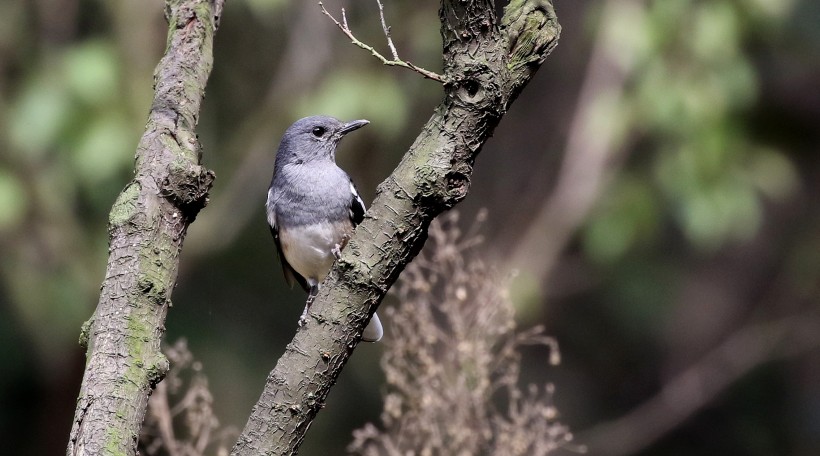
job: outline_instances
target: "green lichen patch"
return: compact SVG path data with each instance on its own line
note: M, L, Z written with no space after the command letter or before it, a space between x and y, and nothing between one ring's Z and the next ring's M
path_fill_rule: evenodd
M124 225L135 216L139 212L138 205L138 200L141 189L141 185L136 181L131 181L119 195L115 202L109 215L109 227L116 227Z
M94 322L94 318L93 316L82 324L79 339L79 343L82 348L88 349L88 344L89 344L91 328Z
M106 430L105 444L104 446L106 456L124 456L127 454L125 448L127 446L124 441L125 439L123 432L113 422Z

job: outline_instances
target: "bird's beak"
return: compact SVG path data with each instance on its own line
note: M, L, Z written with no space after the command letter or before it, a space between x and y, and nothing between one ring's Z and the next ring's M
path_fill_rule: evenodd
M346 122L343 127L339 131L340 135L343 136L350 132L360 128L370 123L368 122L370 121L363 119L357 120Z

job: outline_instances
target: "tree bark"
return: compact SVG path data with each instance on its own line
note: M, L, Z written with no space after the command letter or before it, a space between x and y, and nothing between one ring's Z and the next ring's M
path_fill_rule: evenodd
M418 252L424 244L428 227L433 218L465 198L468 193L474 160L508 108L556 44L560 29L550 0L513 0L506 8L499 24L493 0L443 0L439 13L442 26L444 70L444 98L394 172L379 186L374 202L323 285L311 309L307 324L299 330L269 376L262 394L233 450L232 455L295 454L343 367L359 341L362 331L388 290L404 267Z
M200 148L195 132L205 85L212 66L213 39L224 0L167 0L166 9L169 31L166 53L155 70L155 95L144 134L137 146L134 177L117 198L109 215L109 259L98 305L92 318L84 325L80 340L87 348L87 362L67 449L67 455L134 455L149 395L168 370L168 362L160 350L165 318L176 279L180 252L187 228L205 204L214 176L213 172L200 166Z

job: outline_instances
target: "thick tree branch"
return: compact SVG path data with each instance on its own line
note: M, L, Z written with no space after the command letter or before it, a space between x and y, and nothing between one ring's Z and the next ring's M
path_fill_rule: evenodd
M376 199L314 301L306 326L300 329L269 376L263 393L233 451L234 455L295 454L303 440L308 428L359 340L363 329L387 291L404 267L422 248L431 219L467 197L474 160L511 103L530 79L556 43L560 29L550 2L517 0L508 5L499 26L492 1L443 0L441 10L445 76L444 99L391 176L379 186Z
M207 201L207 195L214 178L214 173L200 166L200 148L194 129L197 123L205 85L212 66L212 50L213 38L224 0L168 0L166 9L169 31L166 53L155 70L155 95L144 134L137 147L134 179L126 186L113 205L109 221L110 244L108 265L97 308L91 320L84 325L81 340L87 347L87 363L67 450L68 455L136 454L137 440L151 390L164 376L168 369L168 362L159 349L165 318L176 279L179 255L187 228Z

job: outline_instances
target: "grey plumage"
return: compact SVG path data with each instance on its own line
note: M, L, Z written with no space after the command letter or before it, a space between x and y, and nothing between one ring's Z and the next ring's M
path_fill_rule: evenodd
M300 320L300 325L304 323L310 304L317 293L319 285L329 271L339 252L345 245L354 228L364 217L365 207L349 176L335 164L335 149L344 135L369 123L363 119L344 123L329 116L313 116L298 120L285 131L276 156L273 176L267 197L266 209L268 222L275 241L286 279L291 286L296 282L309 292L308 302ZM362 337L366 341L377 341L382 337L383 331L378 316L374 314Z

